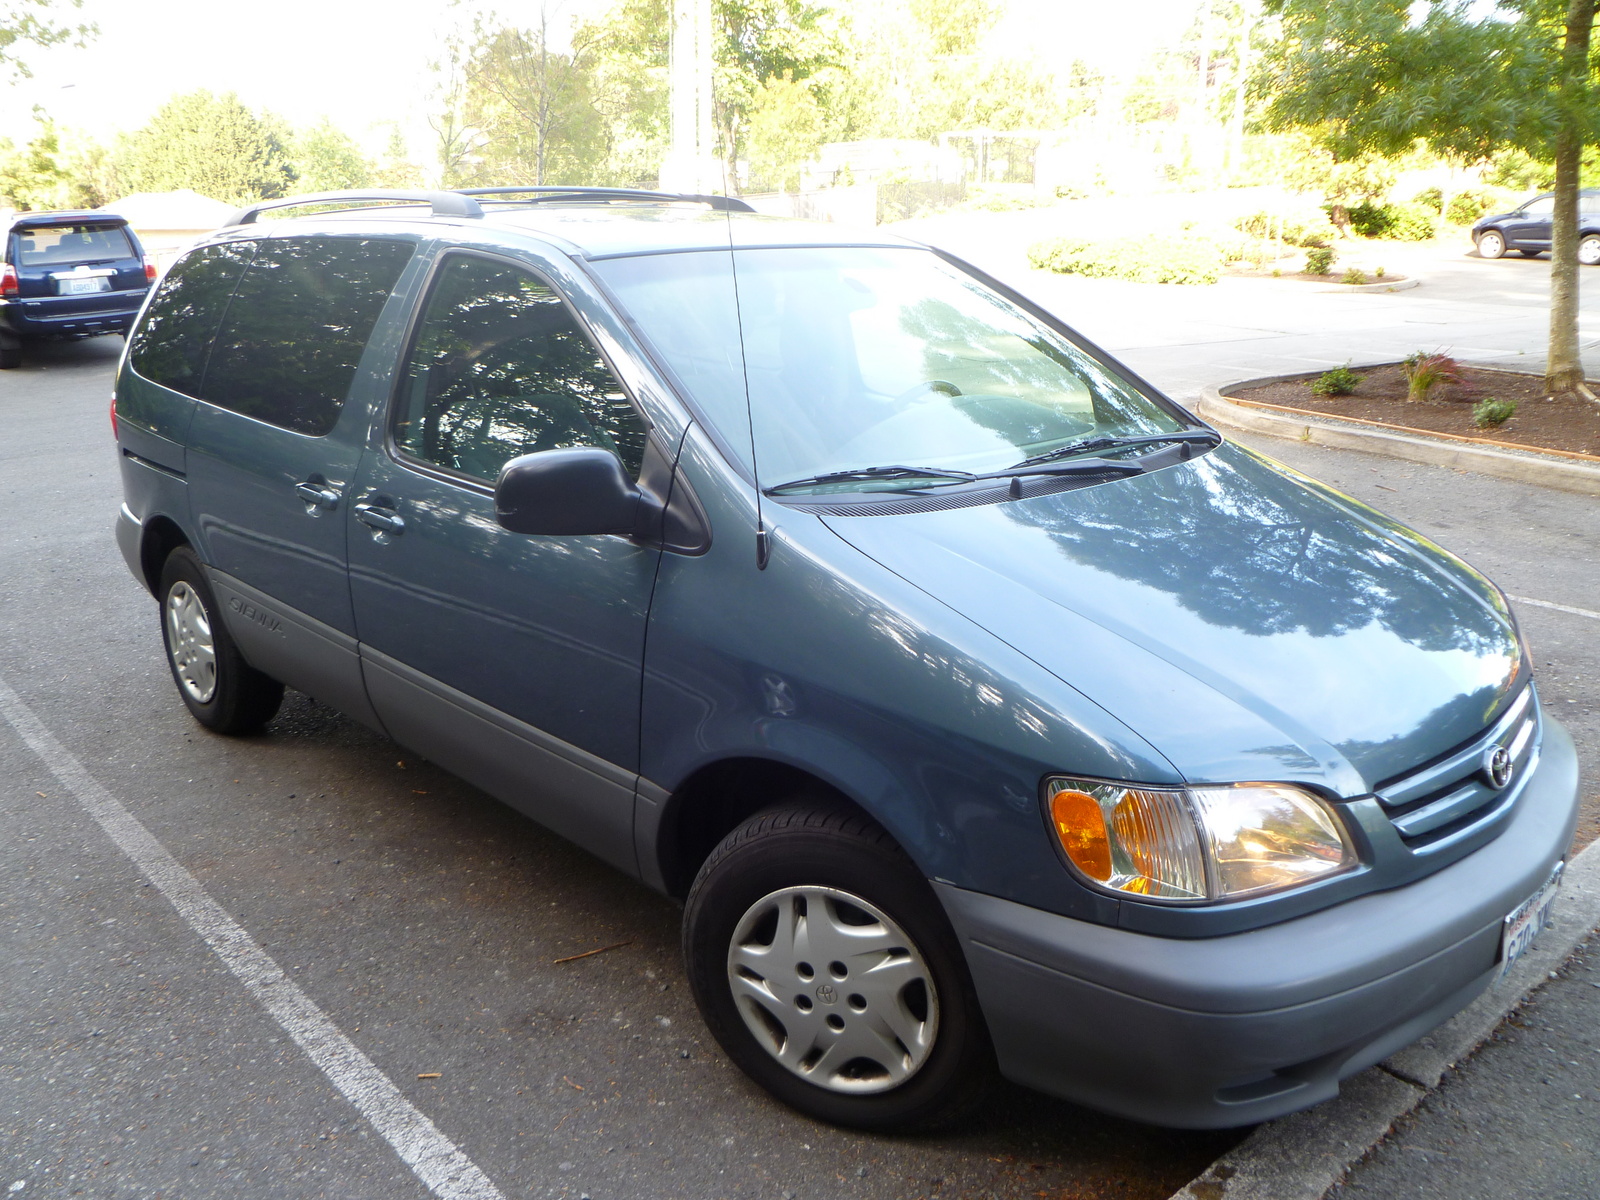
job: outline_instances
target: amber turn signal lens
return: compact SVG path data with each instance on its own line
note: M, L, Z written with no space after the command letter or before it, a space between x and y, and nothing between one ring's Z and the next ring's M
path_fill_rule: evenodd
M1109 837L1101 806L1095 798L1082 791L1062 790L1050 797L1052 817L1060 842L1074 865L1087 876L1101 882L1111 881L1113 870Z

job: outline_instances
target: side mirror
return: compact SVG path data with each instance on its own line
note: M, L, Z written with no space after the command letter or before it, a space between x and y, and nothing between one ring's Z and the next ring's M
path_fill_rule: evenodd
M658 506L632 480L615 454L599 447L577 447L532 453L511 460L502 467L494 489L496 517L501 526L516 533L543 535L636 535Z

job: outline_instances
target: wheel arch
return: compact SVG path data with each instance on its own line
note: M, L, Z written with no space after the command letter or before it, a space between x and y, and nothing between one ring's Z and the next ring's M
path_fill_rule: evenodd
M171 552L179 546L192 545L192 541L174 520L164 515L156 515L144 520L141 532L139 554L140 567L145 585L152 595L158 594L162 568Z
M772 758L739 755L706 763L695 769L664 801L652 845L640 845L641 858L653 854L665 892L678 900L686 897L701 866L724 837L757 813L777 803L801 797L823 799L878 823L877 817L833 782L802 766Z

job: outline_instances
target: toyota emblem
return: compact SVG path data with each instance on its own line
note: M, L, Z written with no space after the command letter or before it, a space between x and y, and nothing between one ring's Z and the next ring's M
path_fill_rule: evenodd
M1497 790L1503 789L1511 780L1513 769L1512 756L1505 746L1495 746L1485 752L1483 763L1483 772L1488 782Z
M835 989L832 985L826 984L822 984L816 988L815 993L818 999L824 1004L831 1005L837 1002L837 994Z

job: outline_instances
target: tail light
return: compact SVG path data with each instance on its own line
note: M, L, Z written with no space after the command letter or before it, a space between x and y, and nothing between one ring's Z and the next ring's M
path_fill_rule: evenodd
M151 255L145 255L143 260L145 275L147 282L152 282L156 279L158 272L156 261Z
M14 296L19 294L19 282L16 270L12 263L0 264L0 296Z

